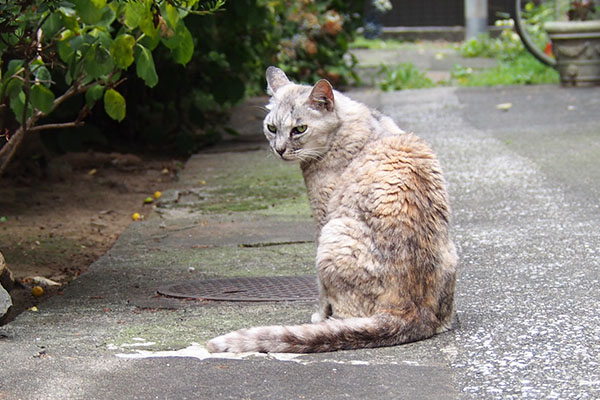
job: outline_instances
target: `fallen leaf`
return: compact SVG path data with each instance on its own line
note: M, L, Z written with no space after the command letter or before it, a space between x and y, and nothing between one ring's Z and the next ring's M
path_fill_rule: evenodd
M61 286L61 284L53 280L40 276L28 276L22 280L23 283L31 285L37 285L43 287L57 286Z
M501 103L496 105L496 108L503 111L507 111L511 109L512 107L512 103Z

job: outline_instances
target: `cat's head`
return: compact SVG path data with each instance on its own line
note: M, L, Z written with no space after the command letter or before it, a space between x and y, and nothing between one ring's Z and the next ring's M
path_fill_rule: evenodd
M321 158L328 150L330 135L339 127L340 123L335 107L334 92L330 83L325 80L321 80L312 87L292 83L281 69L274 67L269 67L266 72L268 87L268 92L271 96L270 102L267 106L269 111L264 120L263 129L273 151L277 156L287 161L308 161Z

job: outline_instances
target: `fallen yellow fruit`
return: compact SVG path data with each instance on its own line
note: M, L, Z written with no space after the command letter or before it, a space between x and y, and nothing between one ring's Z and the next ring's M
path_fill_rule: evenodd
M139 220L141 217L142 216L138 213L136 212L132 214L132 220L135 221Z
M43 295L44 293L44 289L40 286L33 286L31 290L32 295L36 297L39 297Z
M152 203L154 199L151 197L147 197L144 199L144 203L147 204Z
M154 198L157 199L160 197L161 197L162 193L160 191L156 191L154 194Z

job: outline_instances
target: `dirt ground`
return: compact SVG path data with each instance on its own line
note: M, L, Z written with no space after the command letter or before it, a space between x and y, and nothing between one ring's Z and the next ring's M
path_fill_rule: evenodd
M54 160L36 178L8 177L0 178L0 251L4 256L7 265L14 275L16 283L11 293L14 305L0 323L7 323L20 313L35 306L51 296L60 295L65 285L76 278L109 249L132 220L133 213L148 214L153 207L152 203L145 203L146 197L153 197L155 192L164 190L176 179L177 171L182 165L181 160L170 160L113 153L70 153ZM34 296L31 289L35 285L45 286L42 296ZM59 284L54 286L50 281L40 282L38 277L46 278Z

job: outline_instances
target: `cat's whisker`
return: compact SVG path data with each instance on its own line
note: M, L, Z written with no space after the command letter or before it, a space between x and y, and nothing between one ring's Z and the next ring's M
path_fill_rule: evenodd
M322 159L324 155L327 148L325 147L316 147L318 148L305 149L301 149L297 150L297 154L295 154L301 161L305 161L318 160Z
M264 112L265 112L265 114L269 112L270 111L267 107L263 106L253 105L252 107L260 110Z

